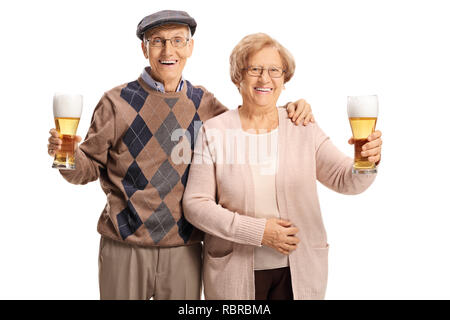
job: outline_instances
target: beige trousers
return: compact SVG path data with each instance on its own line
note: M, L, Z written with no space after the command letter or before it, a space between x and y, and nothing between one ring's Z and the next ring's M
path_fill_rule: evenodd
M202 248L201 244L166 248L133 246L106 238L101 236L99 255L99 273L100 299L105 300L147 300L153 297L156 300L199 300L201 292L201 256Z

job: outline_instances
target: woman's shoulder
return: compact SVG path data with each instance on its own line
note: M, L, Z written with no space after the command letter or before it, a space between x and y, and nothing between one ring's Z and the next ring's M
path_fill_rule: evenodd
M237 109L232 109L234 110L229 110L206 121L203 124L206 129L213 129L211 128L220 129L227 129L236 127L236 117L238 116Z

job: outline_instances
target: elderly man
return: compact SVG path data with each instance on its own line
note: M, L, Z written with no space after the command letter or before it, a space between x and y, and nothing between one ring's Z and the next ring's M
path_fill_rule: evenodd
M147 16L138 24L137 35L142 42L142 51L150 64L135 81L121 85L105 93L96 106L85 141L75 150L76 171L60 170L66 181L75 184L85 184L100 178L102 188L107 195L107 203L98 222L98 231L101 235L99 256L100 299L199 299L201 290L201 269L202 233L187 222L183 215L181 202L189 170L189 165L197 131L202 122L227 110L213 95L201 86L194 86L182 77L182 71L193 50L194 41L191 37L196 29L196 21L185 12L166 10ZM301 100L287 109L294 121L313 121L309 105ZM56 130L52 129L47 152L53 156L60 147L61 141Z

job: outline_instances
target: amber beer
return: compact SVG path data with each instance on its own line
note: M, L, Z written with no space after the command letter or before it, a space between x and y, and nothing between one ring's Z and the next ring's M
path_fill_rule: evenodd
M376 173L377 171L375 164L370 162L367 157L363 157L361 154L362 150L362 146L368 142L368 138L371 133L374 132L378 115L378 99L376 95L369 96L349 96L347 106L349 119L353 135L353 139L355 143L355 153L354 158L353 173L358 174L367 174Z
M57 150L52 167L55 168L60 169L75 170L75 160L74 156L75 138L77 129L81 115L82 109L82 96L77 94L55 94L53 100L53 110L56 129L62 142L61 149Z

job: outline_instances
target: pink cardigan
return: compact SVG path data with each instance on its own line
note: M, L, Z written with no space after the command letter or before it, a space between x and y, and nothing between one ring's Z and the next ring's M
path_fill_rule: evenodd
M254 299L254 284L253 253L254 247L261 245L266 219L254 218L254 202L252 174L248 164L231 164L224 161L219 161L221 153L226 154L228 149L218 133L224 134L227 129L242 129L237 108L213 118L205 122L198 136L183 201L185 217L194 225L205 232L203 274L205 299ZM352 175L353 159L341 153L315 123L307 126L295 126L287 116L285 109L279 109L278 158L278 168L276 179L277 199L281 218L290 221L300 229L297 235L301 241L296 250L289 255L294 299L323 299L326 291L328 268L328 247L326 234L321 215L316 185L316 179L334 191L345 194L355 194L363 192L375 180L375 175Z

